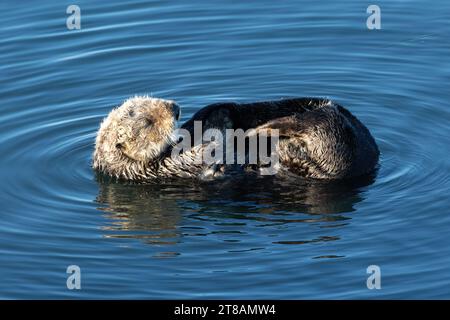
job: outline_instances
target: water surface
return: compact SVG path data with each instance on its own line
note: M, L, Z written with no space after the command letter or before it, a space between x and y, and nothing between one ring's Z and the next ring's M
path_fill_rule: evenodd
M450 298L449 200L450 180L449 142L450 20L449 1L377 1L382 11L382 30L371 30L366 28L367 4L355 0L342 2L330 1L260 1L256 3L220 1L77 1L82 13L81 30L66 30L68 1L32 1L25 5L16 1L1 1L2 25L0 32L0 190L1 194L0 245L0 298L226 298L286 299L309 298ZM298 96L320 96L334 99L359 117L372 132L381 150L380 168L375 176L344 183L329 183L267 178L227 180L203 184L188 182L146 186L111 182L96 176L90 166L96 129L110 109L136 93L176 100L182 107L182 121L206 104L222 101L256 101ZM82 270L82 289L74 292L66 288L66 267L77 264ZM368 290L366 268L374 264L382 268L382 290Z

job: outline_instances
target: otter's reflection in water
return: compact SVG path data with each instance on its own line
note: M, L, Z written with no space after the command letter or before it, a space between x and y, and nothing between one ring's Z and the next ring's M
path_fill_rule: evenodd
M268 245L303 244L332 241L341 239L332 231L348 225L355 204L363 200L365 187L373 182L373 177L367 177L359 180L327 182L306 180L295 177L280 177L242 176L208 182L201 182L189 180L175 180L149 184L134 184L111 181L107 178L98 176L99 192L96 201L103 206L98 209L107 213L107 218L111 220L105 230L105 237L138 238L149 244L168 245L176 245L169 250L177 254L176 244L194 236L220 236L221 240L228 243L247 241L253 232L262 233L271 237L270 241L248 249L261 249ZM299 228L310 225L319 226L320 233ZM294 229L302 232L293 233Z

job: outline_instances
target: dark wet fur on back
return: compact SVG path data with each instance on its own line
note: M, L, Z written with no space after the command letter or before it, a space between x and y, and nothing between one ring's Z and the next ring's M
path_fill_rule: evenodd
M200 110L182 126L193 134L194 121L202 121L204 131L209 128L234 129L279 130L280 137L279 154L282 166L292 172L305 177L323 179L339 179L359 176L371 173L376 167L379 156L379 151L375 141L366 127L345 108L327 99L313 98L296 98L274 101L250 103L218 103L206 106Z

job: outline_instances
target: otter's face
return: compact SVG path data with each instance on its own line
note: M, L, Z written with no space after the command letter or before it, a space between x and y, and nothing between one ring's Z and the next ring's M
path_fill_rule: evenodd
M120 176L120 172L126 171L126 167L130 165L130 161L135 161L147 163L157 158L167 147L170 144L173 132L180 114L179 106L173 101L146 97L134 97L126 101L119 107L111 111L107 118L103 121L97 135L94 157L94 168L100 169L113 175Z

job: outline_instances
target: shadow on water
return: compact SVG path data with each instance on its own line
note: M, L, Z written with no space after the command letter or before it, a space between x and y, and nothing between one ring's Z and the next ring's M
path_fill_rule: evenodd
M327 182L305 180L298 177L280 177L240 176L209 182L203 182L187 180L175 180L149 184L137 184L113 181L105 176L96 175L99 191L96 201L100 205L99 209L105 213L111 224L105 228L106 236L113 238L139 238L150 244L175 244L185 235L208 235L200 233L212 225L227 226L228 233L240 233L245 226L256 226L266 228L270 231L275 227L290 224L322 223L324 228L330 227L342 227L348 224L355 204L364 200L364 188L373 183L375 176L371 176L349 181ZM272 242L280 244L299 244L338 240L338 237L328 236L321 236L309 240Z

